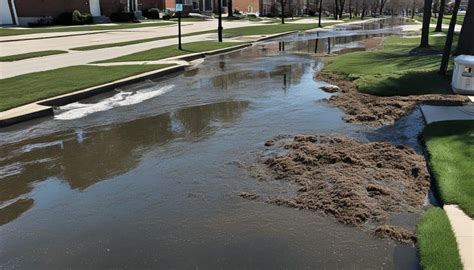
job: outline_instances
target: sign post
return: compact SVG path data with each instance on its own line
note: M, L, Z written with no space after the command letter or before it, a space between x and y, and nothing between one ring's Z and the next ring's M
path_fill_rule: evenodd
M182 50L181 35L181 13L183 10L183 5L184 4L176 3L175 11L178 12L178 49L181 50Z
M222 29L223 31L222 22L222 0L218 0L217 3L218 1L218 41L221 42L222 42Z

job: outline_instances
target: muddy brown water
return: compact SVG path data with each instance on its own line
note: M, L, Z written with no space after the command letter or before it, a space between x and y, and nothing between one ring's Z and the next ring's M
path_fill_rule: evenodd
M410 145L420 151L416 135L423 125L420 113L416 110L393 125L376 129L343 122L341 110L325 104L322 100L330 96L317 88L324 83L314 80L314 74L322 65L307 48L314 48L314 32L262 43L240 51L208 58L185 72L160 80L143 82L94 98L59 108L55 119L43 119L0 130L0 269L164 268L207 269L279 269L283 268L360 269L417 269L418 261L415 247L375 237L354 227L339 224L335 219L312 212L298 210L242 199L238 194L245 192L273 195L293 193L296 187L283 181L274 183L256 181L244 167L254 163L266 140L278 134L339 134L354 137L363 141L386 141ZM343 37L332 45L343 49L371 35L384 35L367 31L353 38ZM394 222L414 227L418 217L409 214L398 217ZM335 37L345 31L331 31Z

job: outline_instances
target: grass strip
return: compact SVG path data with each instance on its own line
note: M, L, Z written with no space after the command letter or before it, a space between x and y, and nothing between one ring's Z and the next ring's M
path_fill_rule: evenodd
M444 210L440 208L431 208L425 213L417 227L417 235L420 258L420 262L422 269L431 270L457 269L461 270L463 269L455 237L448 218Z
M228 38L232 37L250 35L265 35L281 33L291 31L312 29L316 27L315 25L307 24L272 24L268 25L250 26L226 29L224 29L224 36ZM114 47L118 47L132 45L141 43L161 40L173 38L177 38L177 35L166 36L160 37L143 39L121 42L86 46L73 48L70 50L84 51L100 49ZM182 37L192 36L211 33L216 33L216 30L209 30L207 31L203 31L192 33L183 34Z
M27 74L0 80L0 111L2 111L39 100L56 96L87 88L106 83L169 66L170 65L138 65L116 66L93 66L81 65Z
M458 25L462 25L465 17L466 16L462 14L458 14L456 20L456 24ZM446 25L450 25L451 15L445 15L444 17L443 15L443 19L442 23ZM430 20L430 24L435 24L436 26L438 18L433 16L431 16ZM413 18L421 22L423 21L423 16L416 16Z
M43 51L33 52L21 54L12 55L4 56L0 57L0 62L11 62L16 61L33 58L61 54L67 53L67 51L57 50L49 50L47 51Z
M340 55L333 58L328 65L324 68L323 72L342 74L354 79L359 91L370 94L381 96L406 95L437 93L450 93L450 76L440 76L437 73L441 60L441 55L432 55L422 56L409 54L410 50L418 46L419 42L419 38L388 37L384 39L384 46L383 50L377 51L372 51L356 52ZM441 51L444 45L445 37L441 36L430 36L430 43L433 48Z
M177 46L173 45L162 47L156 48L123 56L107 60L96 62L97 63L126 62L141 61L153 61L172 57L195 53L209 51L226 48L239 45L244 44L239 42L221 42L221 43L214 41L198 41L200 42L195 42L183 44L183 50L178 50Z
M47 27L25 28L0 28L0 36L10 36L32 34L43 33L66 32L91 31L121 30L122 29L132 29L150 27L164 26L168 25L175 24L174 22L160 22L158 23L120 23L112 25L90 25L78 26L56 27Z
M94 50L99 49L115 47L119 47L149 42L167 39L176 38L179 36L177 35L168 35L170 36L166 36L151 38L134 40L122 42L112 43L103 44L87 46L73 48L70 50L83 51ZM203 31L185 34L182 35L182 37L186 37L191 36L204 34L216 32L214 30L210 30L208 31Z
M474 219L474 171L473 167L474 147L474 120L461 120L459 121L445 121L432 123L425 127L423 134L429 156L428 161L429 165L432 170L434 179L442 201L446 204L457 204L468 215Z

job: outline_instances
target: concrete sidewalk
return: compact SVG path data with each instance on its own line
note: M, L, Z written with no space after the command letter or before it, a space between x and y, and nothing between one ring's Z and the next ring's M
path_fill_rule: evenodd
M474 106L472 103L464 106L443 106L421 105L420 107L423 115L427 124L440 121L455 120L474 120Z
M121 23L104 23L106 24L84 25L56 26L48 27L48 29L62 29L61 31L56 32L25 34L20 35L0 36L0 42L6 42L20 40L24 40L39 39L59 37L64 36L68 36L80 34L89 34L99 32L112 31L123 30L127 30L127 28L121 29L88 30L84 31L74 31L75 28L88 27L119 26ZM140 25L144 28L148 28L147 24L156 24L163 23L163 26L165 26L170 22L166 21L152 21L148 22L141 22ZM27 30L30 28L22 27L1 27L7 29L23 30ZM71 29L71 31L62 31L64 28ZM133 29L138 29L142 27L138 27ZM156 27L162 27L160 26L153 26ZM128 30L132 30L129 27Z
M0 62L0 79L3 79L24 74L61 68L71 66L82 65L97 61L105 60L134 53L151 49L177 44L176 38L168 39L131 45L122 47L116 47L87 51L72 51L66 54L47 56L49 57L43 57L27 59L21 61L9 62ZM207 40L216 40L215 35L211 34L204 34L195 36L185 37L182 39L184 48L186 47L185 43ZM230 42L237 40L226 40Z
M178 30L177 25L167 25L163 26L139 28L99 31L77 32L67 32L70 34L62 37L51 39L44 39L28 40L0 43L1 48L0 52L0 56L13 55L38 51L53 50L67 50L78 47L98 45L144 39L164 37L178 34ZM217 20L199 22L182 22L182 34L187 34L204 31L217 30ZM265 25L259 22L239 21L231 21L229 22L224 22L224 28L228 29L233 28L249 26ZM47 37L53 33L46 33L44 34L34 34L34 36L40 37L42 36ZM28 37L33 35L24 35ZM80 33L83 35L76 35Z
M461 259L463 265L465 270L474 270L474 220L468 216L456 205L444 205L443 209L445 210L448 216L449 220L454 232L460 255Z

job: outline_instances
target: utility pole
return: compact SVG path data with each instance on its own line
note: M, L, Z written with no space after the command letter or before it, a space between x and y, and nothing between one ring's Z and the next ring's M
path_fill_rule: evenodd
M218 2L218 41L220 42L224 41L222 39L222 29L223 31L222 23L222 0L217 0Z

